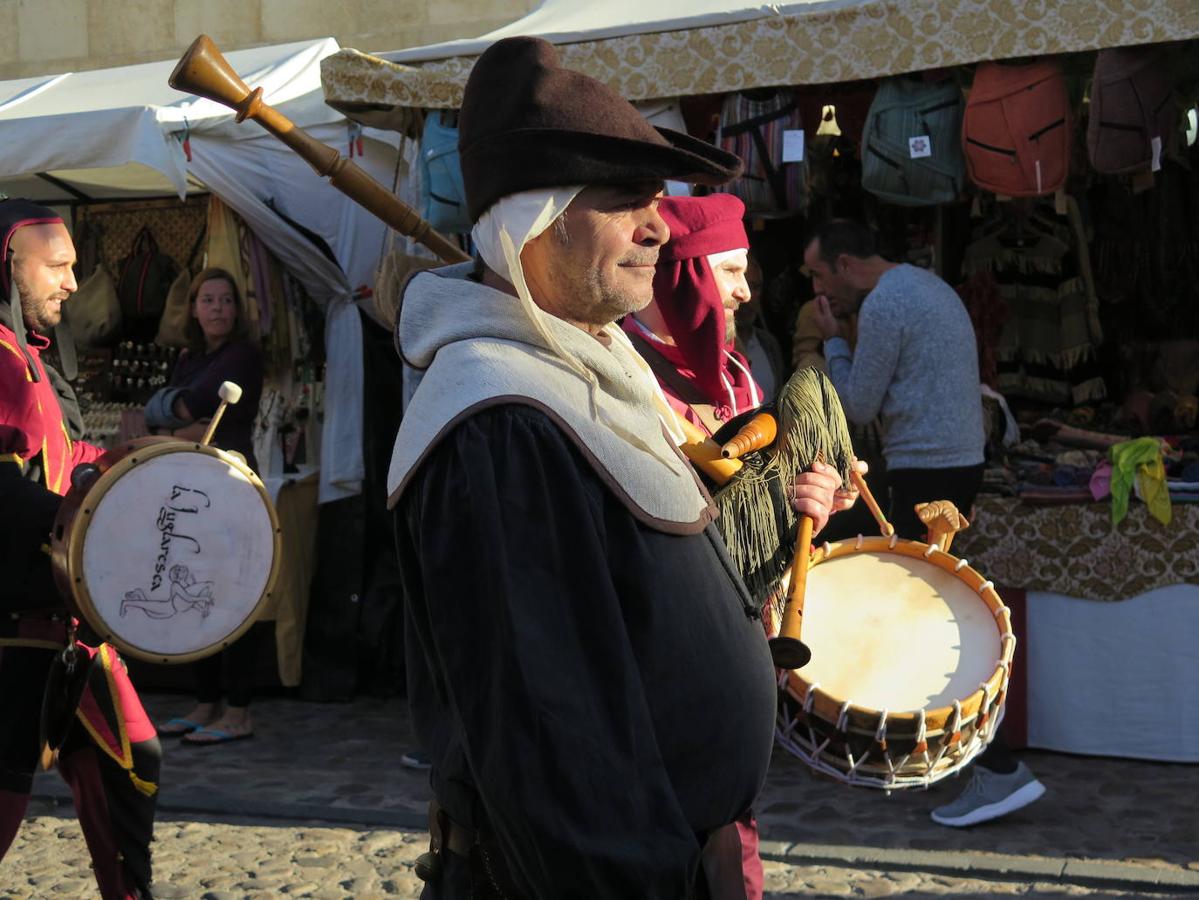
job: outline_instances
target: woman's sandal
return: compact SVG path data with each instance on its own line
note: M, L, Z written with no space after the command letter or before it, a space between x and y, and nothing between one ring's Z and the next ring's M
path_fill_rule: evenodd
M158 737L163 738L180 737L201 729L204 727L201 723L181 717L176 717L169 720L157 729Z
M197 730L182 739L181 743L190 746L212 746L253 738L253 732L235 733L209 727L205 727Z

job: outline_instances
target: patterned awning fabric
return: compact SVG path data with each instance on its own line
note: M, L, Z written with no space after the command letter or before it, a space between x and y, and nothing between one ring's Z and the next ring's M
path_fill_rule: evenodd
M769 86L834 83L995 59L1073 52L1199 37L1199 2L1195 0L904 0L863 0L853 5L830 8L826 5L781 4L778 15L680 30L663 30L560 45L563 64L602 80L632 101ZM459 56L426 62L417 67L398 64L352 50L343 50L322 61L322 78L327 101L338 109L411 107L450 108L460 106L463 88L476 56Z

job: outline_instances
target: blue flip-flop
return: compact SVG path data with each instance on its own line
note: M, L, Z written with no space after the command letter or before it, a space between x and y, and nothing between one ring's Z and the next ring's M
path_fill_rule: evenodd
M181 717L176 717L169 720L157 729L158 736L162 738L182 737L187 734L194 732L203 728L201 723Z
M181 743L191 746L212 746L252 738L254 733L234 734L224 730L202 727L181 738ZM206 740L194 740L197 735L205 735L212 737Z

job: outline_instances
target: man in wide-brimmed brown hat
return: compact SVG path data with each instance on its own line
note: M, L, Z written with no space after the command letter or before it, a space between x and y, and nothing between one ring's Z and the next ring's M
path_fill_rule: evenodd
M532 38L499 41L480 57L467 85L460 121L461 167L481 261L419 274L407 285L396 328L410 394L388 478L407 602L408 688L415 726L433 764L432 854L421 859L427 897L718 898L744 896L734 820L752 803L767 772L776 700L773 670L756 611L711 525L715 508L676 448L675 421L650 371L614 321L649 304L658 252L670 233L655 207L665 179L720 185L738 173L739 160L701 141L652 127L624 100L592 78L560 68L553 46ZM810 473L796 486L798 508L823 523L832 507L836 476Z

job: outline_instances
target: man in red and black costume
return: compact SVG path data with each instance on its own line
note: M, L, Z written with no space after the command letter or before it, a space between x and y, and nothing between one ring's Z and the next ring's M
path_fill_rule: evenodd
M0 507L5 513L0 562L6 571L0 581L0 858L14 840L27 807L35 768L53 760L70 787L103 899L150 897L150 850L160 759L160 745L119 657L110 645L91 646L75 639L75 624L53 584L46 546L61 497L68 490L75 467L96 460L104 451L77 439L80 417L70 384L40 357L50 345L48 335L62 320L62 306L77 288L72 270L76 253L63 220L51 210L25 200L0 200L0 416Z

